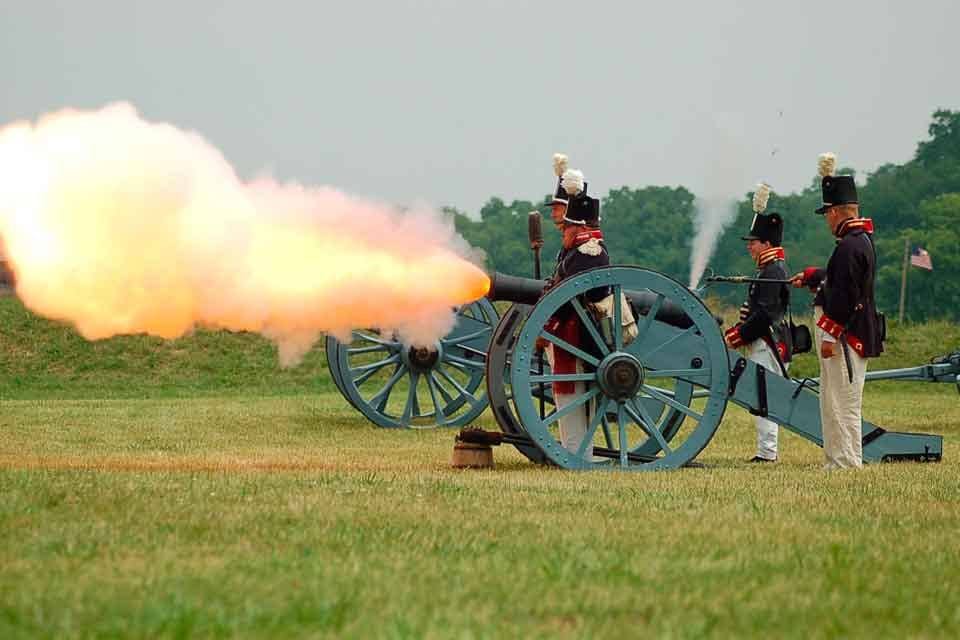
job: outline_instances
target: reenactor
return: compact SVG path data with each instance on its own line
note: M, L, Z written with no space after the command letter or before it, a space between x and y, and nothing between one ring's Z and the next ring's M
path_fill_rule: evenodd
M820 372L819 396L826 469L862 467L862 394L868 359L880 355L885 332L883 316L877 312L875 300L876 254L872 238L873 220L861 217L854 177L847 175L835 176L836 156L829 153L820 155L819 172L821 176L822 206L814 212L823 216L837 243L825 268L810 267L792 277L795 287L807 287L815 292L814 319L818 328L815 338L819 354Z
M755 279L779 281L766 283L755 281L750 284L746 300L740 309L740 322L725 333L726 344L732 348L746 347L749 359L777 375L786 376L792 353L791 334L785 318L790 301L790 290L785 282L788 278L782 241L784 228L782 217L776 212L764 215L770 188L762 183L754 194L753 207L755 212L749 232L741 238L746 242L746 248L756 265ZM757 435L756 455L749 461L756 463L776 462L778 457L778 424L764 416L755 416Z
M548 283L548 287L585 270L611 264L600 228L600 215L599 200L588 195L587 186L581 171L567 168L567 157L562 154L554 154L554 171L558 179L555 193L549 204L553 223L562 235L562 245L557 256L555 269ZM546 324L544 329L573 346L590 350L579 316L567 305L559 310ZM561 443L568 451L577 452L587 432L589 423L589 402L559 419ZM549 342L541 340L537 345L544 349L554 374L584 373L584 364L582 360ZM585 382L553 382L554 399L558 410L585 393ZM595 303L609 296L608 289L600 288L589 291L585 296L587 303ZM588 459L592 456L592 447L588 445L586 455Z

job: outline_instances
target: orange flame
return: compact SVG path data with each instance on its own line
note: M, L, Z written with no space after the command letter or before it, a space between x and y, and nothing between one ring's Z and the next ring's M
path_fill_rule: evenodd
M199 326L261 332L277 341L283 362L294 362L325 331L343 337L353 328L372 327L396 331L412 344L428 344L449 331L454 321L453 307L483 297L490 284L485 272L474 264L478 257L454 231L451 222L428 208L403 212L326 187L310 188L263 179L244 184L219 152L195 134L140 119L133 107L120 103L95 112L66 111L44 117L36 124L16 123L0 130L0 232L16 277L18 296L36 313L73 323L88 340L140 332L173 339Z

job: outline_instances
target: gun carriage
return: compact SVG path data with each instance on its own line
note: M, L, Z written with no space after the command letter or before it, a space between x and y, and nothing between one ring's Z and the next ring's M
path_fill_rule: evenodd
M482 444L513 444L530 460L571 469L655 470L689 466L712 439L730 402L756 415L766 416L821 447L822 439L816 379L793 379L771 374L726 346L717 320L697 293L665 274L639 267L613 266L586 271L545 290L545 281L493 274L488 298L461 308L455 329L429 349L414 349L374 332L358 331L349 345L328 337L327 355L334 381L349 401L374 423L385 427L466 426L489 405L501 432L465 429L457 436L461 441ZM890 431L864 419L862 452L866 461L914 460L935 462L942 457L942 436ZM917 367L869 372L867 380L922 380L960 384L960 352ZM576 452L562 447L557 437L557 423L567 412L589 406L589 431ZM579 315L587 345L577 348L545 330L546 323L564 306ZM585 362L583 373L556 375L538 358L537 339L545 340ZM562 381L584 382L584 393L558 411L553 402L551 384ZM613 294L612 317L598 318L584 301L585 292L601 287ZM636 318L636 337L630 339L616 328L624 325L626 302ZM514 303L500 318L491 300ZM364 392L364 385L377 373L387 379Z

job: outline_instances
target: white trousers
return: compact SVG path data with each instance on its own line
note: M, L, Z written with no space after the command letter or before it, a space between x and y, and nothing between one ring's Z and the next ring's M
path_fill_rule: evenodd
M574 454L578 451L585 436L589 425L588 420L587 405L590 403L585 403L559 419L560 442L563 447ZM585 393L585 384L577 381L574 394L554 394L557 410L561 409ZM587 444L584 455L588 461L593 456L593 444Z
M559 419L560 442L563 447L575 455L586 435L589 424L588 419L588 403L585 403ZM586 389L585 383L576 381L574 394L563 394L553 393L557 411L563 408L585 393ZM554 344L546 348L545 353L552 369L554 360L553 355ZM584 453L585 459L590 460L593 455L593 445L589 443ZM582 362L577 360L577 371L582 372Z
M819 397L825 461L824 469L857 468L862 467L862 395L868 361L848 346L847 350L850 356L853 382L849 380L842 344L836 342L833 357L825 360L820 354L823 332L817 329L815 339L821 373L819 391ZM823 312L821 307L814 307L814 324L818 321Z
M757 456L769 460L775 460L778 456L778 424L764 417L755 416L755 422L757 434ZM782 372L778 363L776 354L765 340L759 339L750 344L748 350L748 359L777 375L782 376Z

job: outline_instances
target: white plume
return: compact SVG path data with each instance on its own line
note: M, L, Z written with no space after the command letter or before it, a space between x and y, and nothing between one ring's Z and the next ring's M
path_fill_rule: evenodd
M833 176L836 168L837 158L836 154L830 152L820 154L818 161L818 172L821 177Z
M555 175L559 177L562 176L567 169L568 165L568 155L561 153L555 153L553 156L553 166Z
M770 186L764 183L759 183L753 197L752 205L754 211L759 214L764 212L767 206L770 193Z
M568 169L562 174L561 183L563 188L567 194L573 196L579 193L583 190L584 182L584 177L582 172L574 169Z

